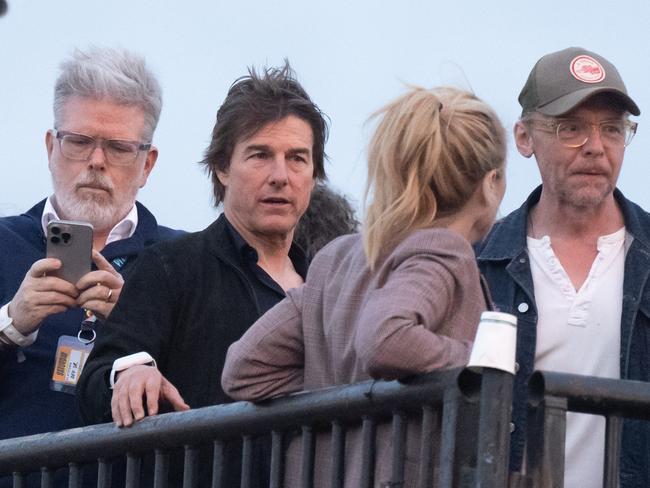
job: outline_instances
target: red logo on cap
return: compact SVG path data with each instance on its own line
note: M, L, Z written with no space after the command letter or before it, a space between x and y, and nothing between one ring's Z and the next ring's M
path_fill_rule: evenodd
M587 83L598 83L605 79L605 71L601 64L593 58L586 55L579 55L571 61L570 68L571 74L578 80Z

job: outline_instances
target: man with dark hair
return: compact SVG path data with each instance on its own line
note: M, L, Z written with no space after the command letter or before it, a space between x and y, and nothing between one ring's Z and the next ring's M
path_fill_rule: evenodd
M601 55L579 48L569 48L543 56L533 68L519 97L523 115L513 130L518 151L527 158L534 155L543 181L522 206L496 224L478 251L478 264L490 285L497 308L518 316L517 359L511 445L511 470L520 472L525 466L523 458L525 447L527 383L534 368L585 375L650 381L650 314L650 216L615 188L627 145L632 141L637 125L628 118L641 112L629 95L616 67ZM603 480L605 418L569 412L566 427L565 487L601 487ZM650 430L646 422L623 422L620 487L650 486Z
M202 162L211 176L215 201L217 205L225 199L225 187L219 176L219 172L226 172L231 163L231 158L237 142L254 134L267 124L291 115L303 120L310 126L313 136L313 153L314 177L321 180L325 179L324 161L325 157L324 147L327 136L327 125L323 114L316 108L303 88L293 77L291 69L287 63L282 69L268 71L266 77L260 78L253 69L249 70L249 76L240 78L232 85L224 102L218 112L210 144L205 153L205 158Z
M233 84L218 112L212 139L204 163L212 177L216 204L223 203L223 214L205 230L153 248L145 255L125 286L119 303L98 335L97 343L84 369L78 390L82 415L88 423L113 419L117 425L126 427L147 415L154 415L167 406L179 410L229 402L219 383L228 346L240 337L257 318L283 298L287 289L300 285L305 277L307 262L303 253L291 243L296 223L307 207L316 179L324 177L323 163L327 126L322 114L294 77L292 70L287 65L280 69L268 69L259 75L253 70ZM239 474L234 464L230 470L233 477L225 486L236 486Z
M340 236L357 232L359 225L350 202L342 195L333 190L325 182L316 185L311 195L309 206L297 225L294 236L294 242L304 250L307 258L311 261L317 252L332 240Z

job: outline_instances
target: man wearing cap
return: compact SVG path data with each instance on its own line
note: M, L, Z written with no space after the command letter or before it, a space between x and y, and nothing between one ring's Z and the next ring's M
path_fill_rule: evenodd
M581 48L570 48L543 56L534 67L519 97L523 113L513 130L518 151L525 157L535 156L543 184L534 190L522 207L498 222L478 250L478 263L491 288L495 304L501 311L515 314L518 319L517 358L510 471L522 472L526 424L527 382L535 368L585 375L650 381L650 283L650 216L615 188L626 148L636 132L636 123L629 120L629 115L640 115L640 110L628 94L616 67L601 56ZM602 417L569 413L567 417L565 487L601 487L603 478L605 421ZM624 423L620 472L621 487L649 486L648 469L650 458L648 427L639 422Z

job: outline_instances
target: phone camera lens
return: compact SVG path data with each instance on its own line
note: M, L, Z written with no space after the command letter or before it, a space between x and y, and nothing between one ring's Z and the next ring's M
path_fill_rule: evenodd
M69 233L65 232L64 231L61 235L62 239L63 239L64 243L66 243L71 239L71 235Z
M50 228L52 229L51 230L52 234L56 235L60 234L61 231L59 227L54 226Z
M50 239L53 244L58 244L60 242L60 238L56 236L52 236L51 239Z

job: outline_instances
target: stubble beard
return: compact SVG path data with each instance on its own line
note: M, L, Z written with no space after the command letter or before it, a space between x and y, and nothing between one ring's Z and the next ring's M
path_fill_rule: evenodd
M578 187L565 186L559 193L559 200L566 205L579 209L586 210L596 208L602 205L613 192L614 188L608 181L605 185L586 185Z

